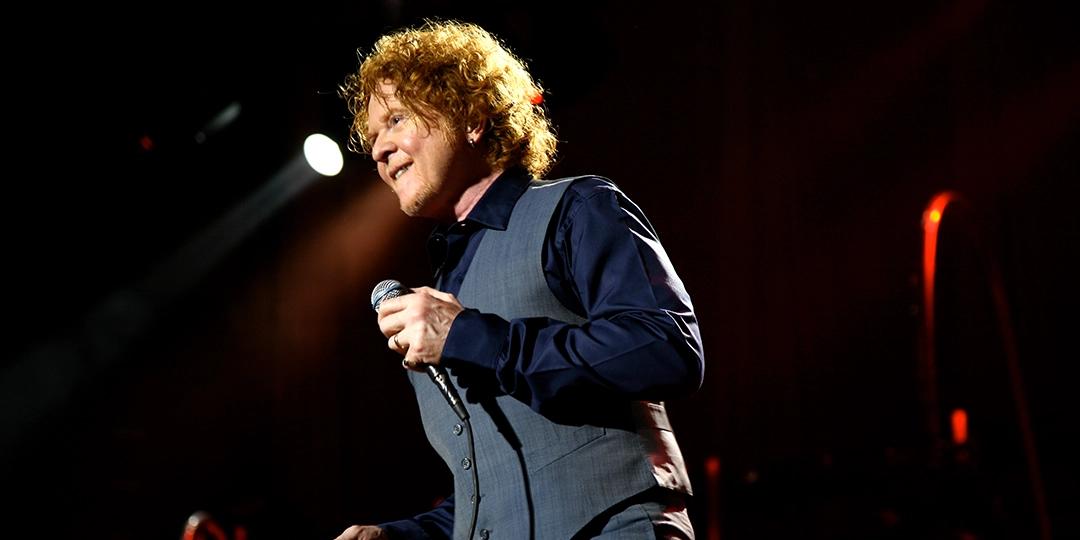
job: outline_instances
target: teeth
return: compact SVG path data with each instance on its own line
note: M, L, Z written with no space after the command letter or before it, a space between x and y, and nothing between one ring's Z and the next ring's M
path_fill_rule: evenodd
M400 169L395 173L394 178L396 180L400 178L411 166L407 166Z

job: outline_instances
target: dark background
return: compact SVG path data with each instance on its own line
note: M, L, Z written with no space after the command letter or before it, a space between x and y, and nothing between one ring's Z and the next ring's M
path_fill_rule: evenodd
M700 538L1075 538L1076 368L1077 182L1080 178L1080 50L1076 18L1056 7L999 1L790 3L731 0L711 4L596 2L526 4L428 1L322 2L278 6L201 2L115 7L34 6L7 19L5 95L8 141L4 230L3 469L9 531L25 527L34 537L177 538L192 511L206 510L229 530L242 525L250 538L332 538L349 524L395 519L425 509L450 488L449 476L425 442L409 386L374 323L367 296L381 278L426 284L425 224L406 222L365 156L349 155L342 175L320 180L276 212L193 286L168 301L148 300L138 286L170 256L288 163L306 135L319 130L344 143L348 123L336 87L378 35L426 16L456 17L483 24L525 58L542 84L562 145L553 177L594 172L614 179L649 215L696 304L706 349L706 383L692 399L668 404L697 491L691 510ZM939 248L936 364L931 378L922 351L922 211L944 189L961 196L944 214ZM970 442L950 444L946 419L958 407L970 414ZM231 102L242 107L236 120L215 133L206 124ZM711 482L704 463L719 459L719 477ZM992 300L996 284L1008 308Z

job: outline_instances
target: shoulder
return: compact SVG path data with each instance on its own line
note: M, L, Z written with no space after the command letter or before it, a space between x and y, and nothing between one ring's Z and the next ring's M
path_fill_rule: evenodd
M630 221L644 224L645 228L652 229L640 208L609 178L597 175L583 175L541 182L548 185L565 184L565 189L555 211L552 222L552 231L566 232L575 228L581 229L604 224L624 223Z
M552 224L561 222L563 229L574 216L587 208L597 209L601 207L618 208L625 197L614 183L608 178L596 175L582 175L555 179L531 180L525 196L540 205L551 204L554 208Z
M613 181L606 177L598 175L582 175L553 179L533 180L530 184L530 188L540 189L556 187L565 188L567 192L577 195L587 195L599 191L614 191L618 193L619 189Z
M568 182L569 185L566 190L568 197L576 197L587 198L600 194L606 194L621 193L618 187L611 179L597 175L584 175L556 180L553 182Z
M597 175L584 175L536 182L533 184L539 186L561 186L564 190L561 197L560 205L563 215L567 215L583 206L608 203L617 205L619 200L627 198L614 182L608 178Z

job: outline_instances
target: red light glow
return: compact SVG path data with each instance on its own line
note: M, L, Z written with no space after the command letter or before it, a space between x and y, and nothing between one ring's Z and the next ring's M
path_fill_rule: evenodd
M923 309L925 335L927 339L926 346L926 359L930 374L934 373L934 286L937 242L939 226L946 206L956 197L952 192L942 192L934 197L924 212L923 217L924 240L923 269L924 298Z
M965 409L954 409L951 416L952 436L954 444L958 445L962 445L966 443L968 439L968 417Z

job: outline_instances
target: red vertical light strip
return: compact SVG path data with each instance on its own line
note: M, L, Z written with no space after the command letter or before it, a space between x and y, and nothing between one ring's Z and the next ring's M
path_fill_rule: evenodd
M706 474L708 495L707 540L721 540L721 535L719 511L720 497L720 480L721 462L719 456L709 456L705 461L705 470Z
M995 259L985 253L989 267L989 278L994 305L1005 353L1014 404L1023 441L1033 499L1039 523L1041 540L1050 540L1053 534L1044 490L1041 479L1041 470L1019 365L1019 357L1003 280ZM959 199L955 192L941 192L933 198L923 214L924 242L923 267L924 341L923 345L925 397L930 433L935 444L941 444L936 374L934 310L934 284L937 244L940 222L949 203ZM967 418L965 413L964 418L964 441L967 441ZM955 431L955 412L953 419Z
M926 414L928 430L935 444L940 442L940 425L938 417L938 401L935 348L934 303L934 286L936 262L936 255L939 227L946 207L956 196L951 192L942 192L933 197L923 214L922 226L924 231L923 260L923 370Z
M951 415L952 439L953 443L958 446L966 444L968 437L968 415L964 409L954 409Z

